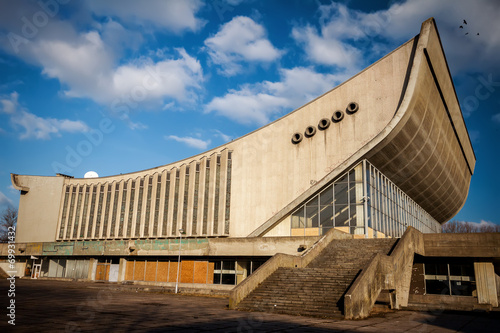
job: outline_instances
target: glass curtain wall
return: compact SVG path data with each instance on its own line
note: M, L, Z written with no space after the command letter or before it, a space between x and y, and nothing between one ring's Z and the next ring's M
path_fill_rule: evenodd
M396 237L401 237L408 226L412 226L425 233L434 232L440 232L441 225L436 221L393 183L372 165L365 160L335 180L319 193L311 198L291 215L291 236L309 236L322 235L334 228L361 237L375 238Z

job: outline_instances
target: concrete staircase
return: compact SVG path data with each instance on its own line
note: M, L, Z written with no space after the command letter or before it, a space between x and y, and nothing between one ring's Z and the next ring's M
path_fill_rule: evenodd
M370 260L375 253L389 254L397 239L345 239L343 240L333 240L306 268L279 268L265 280L236 307L241 310L269 312L298 315L321 317L341 317L343 310L343 296L361 270Z

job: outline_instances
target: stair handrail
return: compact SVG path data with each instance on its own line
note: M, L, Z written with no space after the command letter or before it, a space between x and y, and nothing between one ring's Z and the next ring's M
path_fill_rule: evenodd
M392 252L390 256L379 254L375 255L365 267L344 296L344 315L346 319L358 319L368 317L379 295L382 290L391 290L391 308L398 308L407 305L408 301L409 286L410 286L414 253L424 255L424 248L423 233L412 227L408 227Z

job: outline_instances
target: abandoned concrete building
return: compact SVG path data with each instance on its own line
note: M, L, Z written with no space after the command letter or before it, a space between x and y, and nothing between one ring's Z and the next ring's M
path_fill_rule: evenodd
M441 225L451 219L465 203L476 160L434 20L430 19L423 23L418 35L347 81L307 104L258 130L206 152L178 162L128 174L96 178L76 178L60 174L48 177L11 174L12 184L20 193L16 247L17 271L35 278L81 279L173 287L178 282L180 290L194 289L229 293L232 308L323 316L341 314L348 318L366 317L376 302L385 302L394 308L435 307L468 310L498 308L500 238L498 234L440 234ZM7 247L2 245L0 255L6 259ZM4 259L1 267L8 270Z

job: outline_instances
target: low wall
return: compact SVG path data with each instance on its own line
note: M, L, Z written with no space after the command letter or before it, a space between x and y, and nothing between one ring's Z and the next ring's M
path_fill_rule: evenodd
M346 319L353 319L364 318L368 316L378 296L383 289L392 290L391 304L395 309L407 305L413 263L414 253L424 255L424 250L422 233L412 227L408 227L402 238L398 242L390 256L378 254L374 256L370 262L364 267L361 273L347 292L344 298L344 313Z
M435 256L444 257L500 257L500 233L442 233L438 234L424 234L423 236L425 249L425 255L429 257Z

